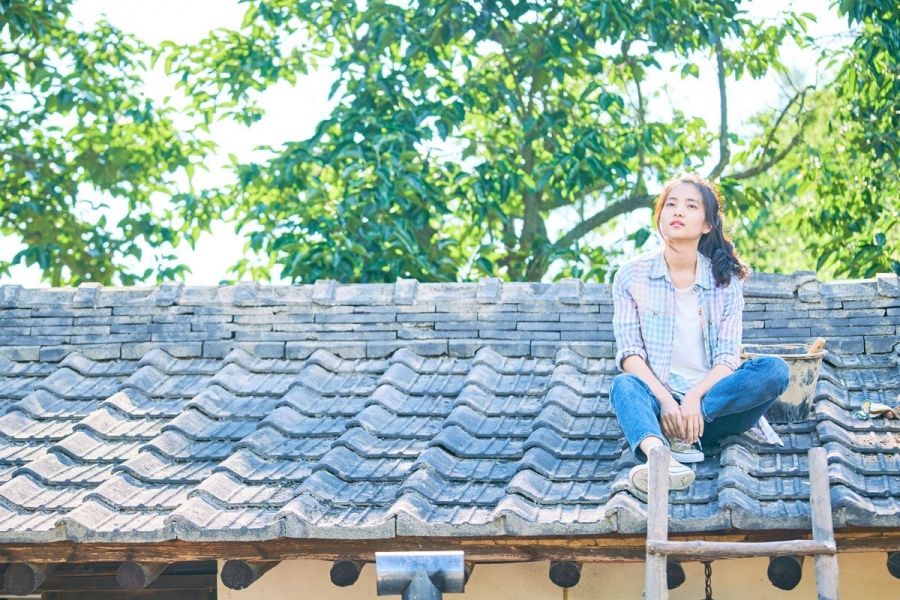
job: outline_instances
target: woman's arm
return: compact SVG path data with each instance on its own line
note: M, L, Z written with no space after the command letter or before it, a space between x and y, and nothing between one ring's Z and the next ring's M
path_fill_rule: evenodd
M663 431L667 436L686 439L686 430L681 409L667 388L658 380L644 360L640 356L632 355L625 358L621 365L624 371L635 375L648 386L660 403L660 420Z
M683 398L680 406L686 432L686 441L693 444L704 434L705 422L700 411L700 406L703 396L719 381L734 372L731 368L721 363L714 366L710 372L700 381L695 384Z

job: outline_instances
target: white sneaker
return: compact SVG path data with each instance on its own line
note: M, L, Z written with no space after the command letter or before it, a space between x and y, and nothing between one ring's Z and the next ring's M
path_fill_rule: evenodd
M671 457L682 463L697 463L702 462L705 458L704 453L693 445L676 438L669 438Z
M694 472L688 467L678 462L675 458L670 456L669 471L669 480L668 482L670 490L682 490L688 488L693 482L695 478ZM645 462L634 467L630 470L629 477L632 484L635 488L643 492L648 492L649 486L649 465Z

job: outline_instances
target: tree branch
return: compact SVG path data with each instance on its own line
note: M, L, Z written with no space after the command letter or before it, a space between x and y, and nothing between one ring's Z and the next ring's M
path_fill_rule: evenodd
M719 146L720 154L718 163L709 174L708 179L713 180L719 177L729 162L730 156L730 151L728 143L727 100L725 77L724 50L721 39L717 38L715 46L720 105L720 125Z
M767 170L785 158L789 152L793 149L799 140L809 120L804 118L800 123L800 129L791 140L785 148L774 157L755 166L740 172L727 176L732 179L746 179L757 175ZM792 106L799 101L799 107L801 111L804 104L806 93L813 87L808 85L805 89L799 90L780 113L766 138L763 148L762 154L765 155L774 141L775 136L782 122Z
M569 247L573 243L598 227L615 217L643 207L651 207L655 197L648 194L632 194L630 197L607 206L577 225L556 242L553 246L553 251L561 251Z
M627 65L628 64L635 82L638 102L638 122L640 137L638 145L638 157L637 178L634 189L636 194L642 193L644 185L643 178L643 170L645 166L645 150L643 136L646 124L644 102L641 86L641 79L638 74L637 67L633 58L628 53L631 44L631 40L623 40L621 51Z
M491 39L500 45L506 63L515 84L514 92L518 100L520 108L520 118L524 124L524 122L526 117L524 113L526 109L523 92L520 81L516 76L516 72L509 54L504 43L501 40L496 31L491 34Z

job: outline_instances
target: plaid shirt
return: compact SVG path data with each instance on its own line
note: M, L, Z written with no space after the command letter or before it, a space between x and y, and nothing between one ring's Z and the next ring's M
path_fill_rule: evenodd
M617 273L613 283L614 313L613 326L618 349L616 360L620 371L623 359L631 355L637 355L644 359L660 382L668 388L674 344L676 302L675 291L663 253L659 251L641 256L625 264ZM694 289L698 292L703 339L710 366L723 364L734 370L738 369L742 330L742 314L744 303L741 281L734 276L727 286L716 287L710 260L698 252L698 263Z

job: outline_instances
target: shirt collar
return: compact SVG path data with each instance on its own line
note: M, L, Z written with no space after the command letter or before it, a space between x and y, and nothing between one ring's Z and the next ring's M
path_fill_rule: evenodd
M711 285L710 276L710 261L703 253L698 252L697 272L694 283L705 289L710 289ZM656 255L651 266L650 278L665 278L666 281L671 283L671 279L666 261L664 257L664 247Z

